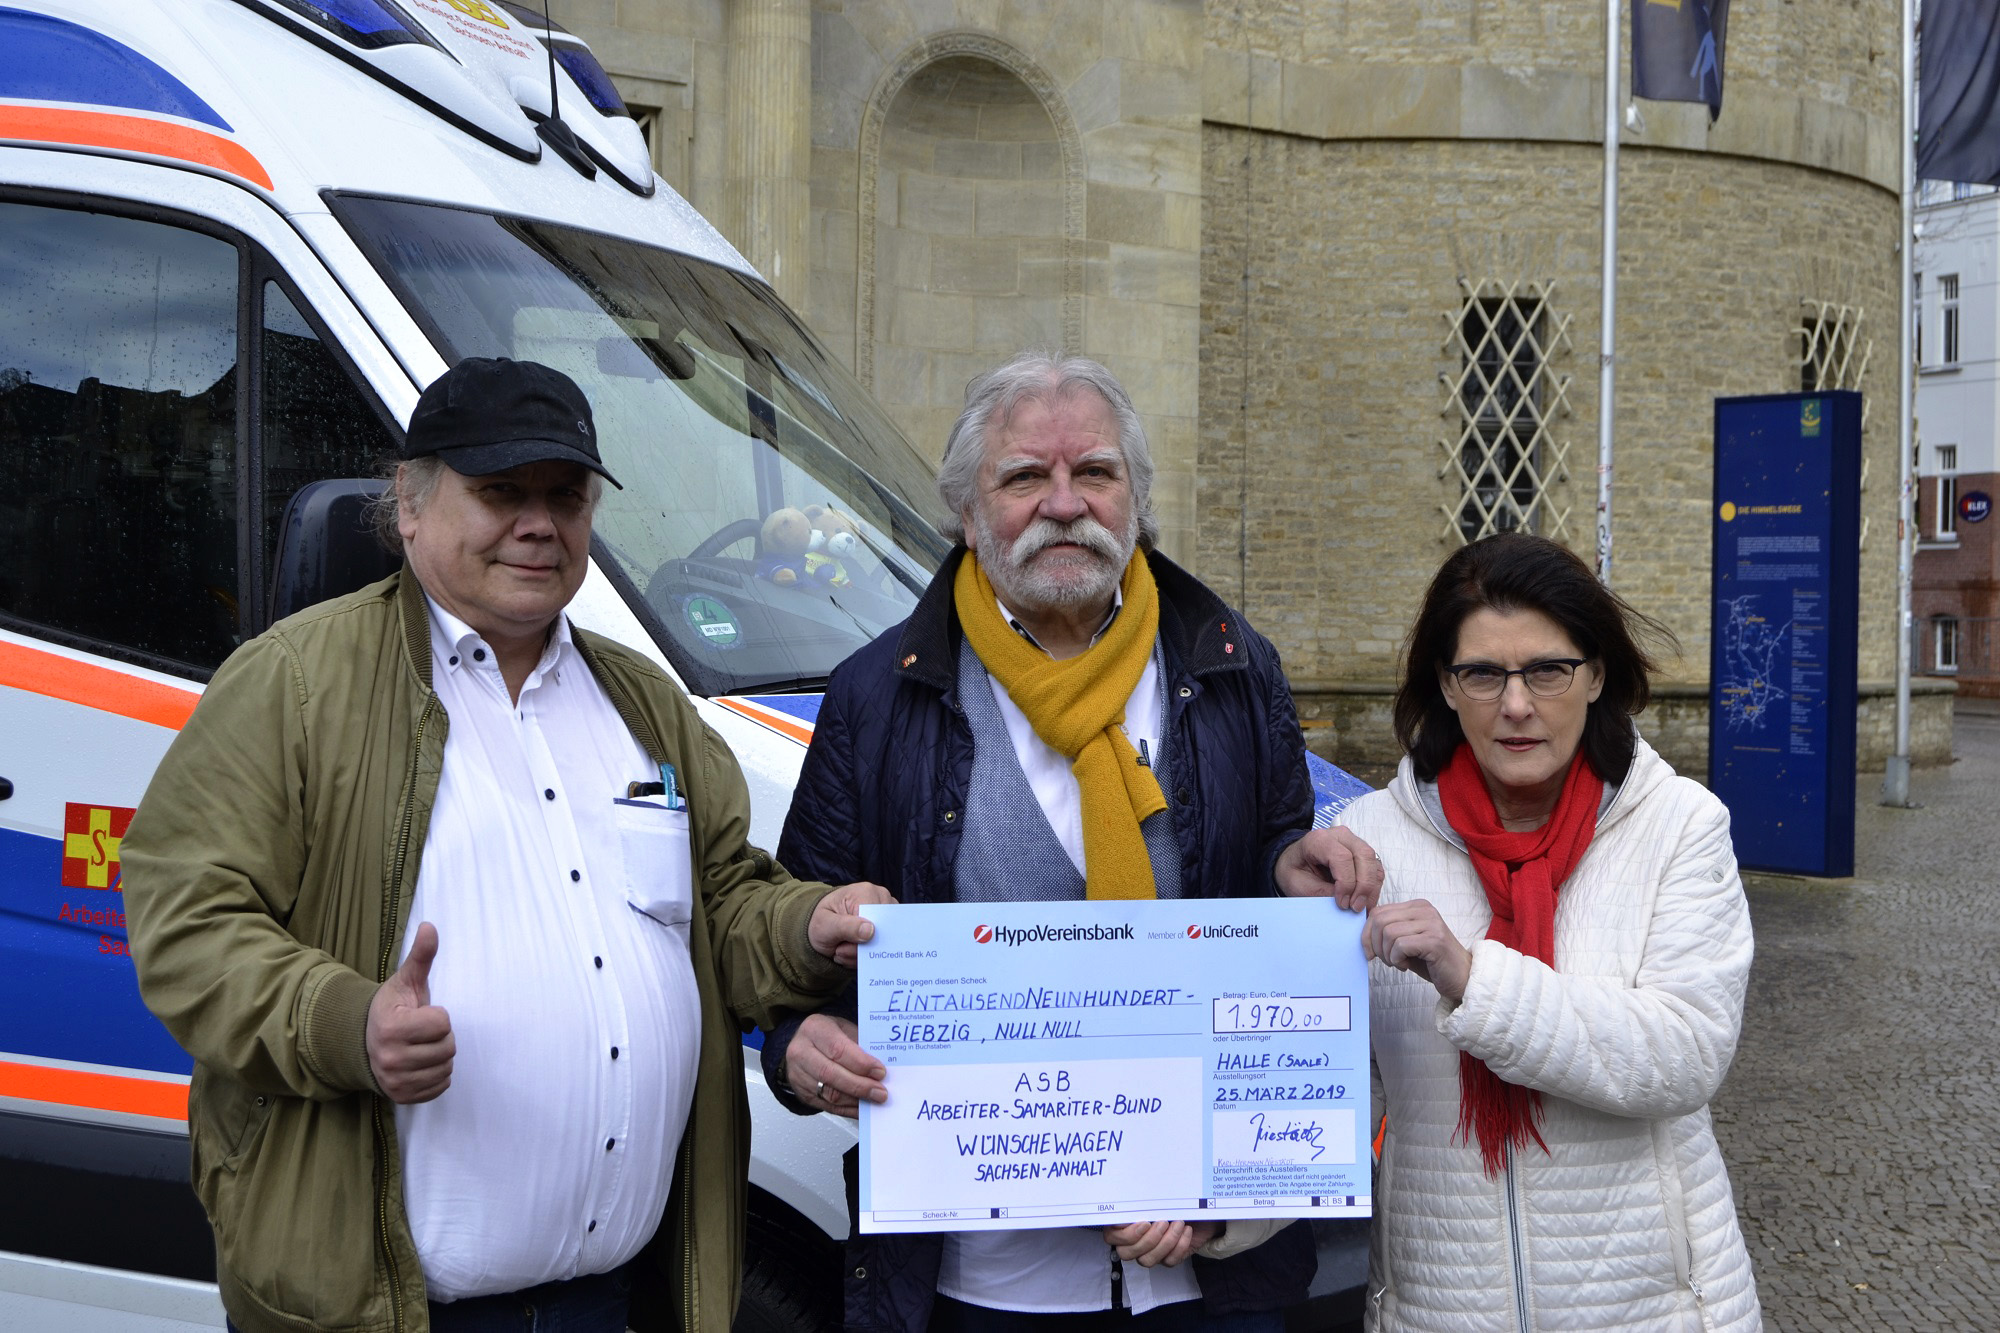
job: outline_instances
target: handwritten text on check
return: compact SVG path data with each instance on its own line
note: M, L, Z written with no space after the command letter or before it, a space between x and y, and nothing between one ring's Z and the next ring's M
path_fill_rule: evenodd
M1369 1213L1367 975L1359 945L1361 917L1320 898L894 906L863 909L878 928L859 965L861 1042L887 1066L888 1103L862 1107L862 1228L864 1232L1029 1228L1172 1218L1365 1216Z

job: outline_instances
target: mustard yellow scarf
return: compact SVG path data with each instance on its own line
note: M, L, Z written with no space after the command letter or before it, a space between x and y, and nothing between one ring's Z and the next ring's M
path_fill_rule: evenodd
M1081 656L1057 662L1017 634L1002 617L993 588L975 555L967 553L954 577L955 606L967 640L993 678L999 681L1045 743L1068 759L1080 787L1085 850L1086 896L1090 899L1150 899L1156 896L1151 864L1140 829L1142 820L1168 808L1160 786L1123 732L1125 708L1154 649L1159 623L1158 590L1142 553L1134 552L1122 580L1123 607L1101 638Z

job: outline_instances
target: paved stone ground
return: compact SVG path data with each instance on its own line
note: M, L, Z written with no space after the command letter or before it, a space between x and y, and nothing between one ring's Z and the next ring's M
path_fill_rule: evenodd
M2000 716L1959 714L1953 766L1913 774L1914 811L1877 806L1878 774L1859 778L1856 876L1832 882L1749 876L1757 945L1742 1043L1714 1113L1756 1269L1768 1327L1775 1330L2000 1330L2000 976Z

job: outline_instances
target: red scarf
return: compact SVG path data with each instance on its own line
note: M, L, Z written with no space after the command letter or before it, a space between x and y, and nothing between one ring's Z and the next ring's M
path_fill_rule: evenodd
M1505 831L1470 745L1461 744L1438 776L1438 789L1447 820L1465 841L1493 914L1485 937L1554 967L1554 919L1557 891L1581 859L1594 836L1604 784L1581 756L1573 759L1555 808L1542 828L1527 832ZM1458 1142L1469 1142L1476 1133L1487 1175L1496 1178L1504 1168L1507 1148L1524 1149L1531 1140L1548 1152L1537 1128L1541 1115L1540 1093L1502 1080L1481 1061L1461 1052L1461 1105Z

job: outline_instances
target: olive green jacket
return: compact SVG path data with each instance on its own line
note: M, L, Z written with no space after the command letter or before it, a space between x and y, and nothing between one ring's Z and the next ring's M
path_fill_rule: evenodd
M306 1330L428 1333L425 1287L405 1211L393 1106L376 1090L365 1049L366 1012L402 937L445 752L448 719L432 688L426 599L407 568L399 575L284 620L234 653L220 669L153 779L121 850L131 949L145 1003L196 1061L189 1106L193 1182L214 1226L222 1301L244 1333L302 1333ZM634 1327L728 1333L738 1292L750 1141L739 1024L771 1024L779 1010L812 1008L852 977L809 947L807 921L826 886L795 881L748 840L749 793L732 754L662 671L630 650L578 630L576 646L647 753L676 767L689 805L696 887L690 946L701 1002L699 1071L665 1219L635 1264Z

